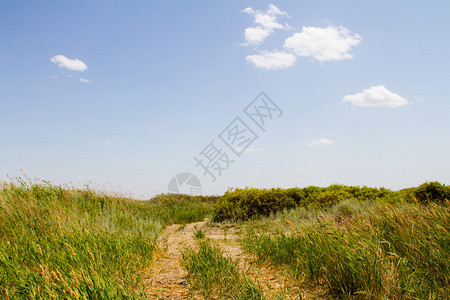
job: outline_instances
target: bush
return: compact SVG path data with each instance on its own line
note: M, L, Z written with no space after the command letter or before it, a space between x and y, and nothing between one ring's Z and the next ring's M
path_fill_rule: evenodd
M251 188L228 190L216 203L213 220L216 221L222 221L226 219L239 220L244 220L261 216L265 216L287 209L299 206L307 208L320 209L332 206L343 201L353 199L361 201L369 200L373 201L385 199L397 201L398 195L394 192L388 189L382 188L375 188L352 186L348 186L335 184L326 188L314 186L302 188L278 189L259 189Z
M258 216L265 216L284 209L296 207L296 203L292 198L288 196L285 190L279 188L265 189L246 188L244 189L228 190L220 199L216 205L213 221L222 221L226 219L243 220Z
M416 199L420 202L425 203L433 201L434 202L442 202L450 199L450 187L436 181L434 182L427 182L420 185L420 186L413 190L413 194Z

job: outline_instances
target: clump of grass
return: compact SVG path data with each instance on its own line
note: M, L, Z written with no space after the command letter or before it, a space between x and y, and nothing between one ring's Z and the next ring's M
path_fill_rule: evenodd
M199 240L199 248L197 252L191 248L185 249L182 255L182 265L189 273L188 277L193 289L200 292L205 299L232 299L265 299L261 288L251 280L243 273L239 271L238 261L234 261L229 257L224 256L220 248L215 246L207 239Z
M184 224L201 221L212 215L215 204L219 198L218 196L196 196L181 194L160 194L146 202L151 210L152 216L160 221L164 224Z
M205 232L200 228L195 228L194 226L195 232L194 230L194 234L193 234L196 239L201 239L205 238Z
M432 203L426 206L418 204L404 204L394 205L386 204L349 202L340 204L327 211L318 211L314 214L306 213L304 209L299 214L302 218L292 218L295 213L283 213L279 217L291 216L283 229L277 218L266 221L261 220L258 227L250 227L243 240L243 245L246 250L257 255L260 261L267 261L277 266L287 267L296 278L327 286L329 291L334 297L345 298L353 297L374 298L399 298L442 299L448 297L450 290L450 209L448 201L441 205ZM260 229L273 227L272 232L265 232Z

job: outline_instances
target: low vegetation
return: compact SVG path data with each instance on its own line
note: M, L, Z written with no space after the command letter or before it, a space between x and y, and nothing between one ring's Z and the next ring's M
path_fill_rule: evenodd
M256 255L261 262L268 262L276 267L287 268L296 279L318 285L325 286L333 297L342 298L360 297L371 299L446 299L450 294L450 205L448 201L439 204L431 203L427 206L406 203L391 205L387 203L370 203L347 200L336 205L328 210L316 211L300 208L257 221L250 226L243 240L243 246L247 251Z
M88 189L64 188L44 182L35 184L19 179L12 183L0 183L0 299L47 299L54 298L93 299L144 299L143 273L151 264L158 237L165 226L172 224L184 224L201 221L210 216L214 222L229 222L245 230L240 240L243 249L261 263L277 269L287 270L292 280L325 290L324 298L403 299L446 299L450 294L450 187L436 182L427 182L417 187L396 191L383 188L358 187L339 185L284 189L230 189L222 197L161 194L148 201L140 201L99 193ZM201 229L196 229L194 236L198 244L197 250L184 249L181 263L189 273L189 281L193 289L206 298L233 299L266 299L263 289L243 270L204 234Z
M238 262L223 254L222 250L207 239L198 240L199 248L197 251L191 248L184 249L182 259L182 264L189 273L189 280L193 290L197 291L206 299L235 299L266 299L263 295L262 289L243 272L239 269Z
M367 201L397 203L402 201L426 203L430 202L442 202L446 199L450 199L450 187L436 182L427 182L416 188L410 188L395 192L385 188L377 188L339 185L335 184L328 187L323 187L311 186L303 188L280 189L282 188L262 189L249 188L241 189L230 189L220 198L215 207L214 216L214 221L220 222L226 220L248 220L263 216L268 216L273 213L296 207L300 207L314 209L323 209L339 203L342 201L352 199L360 201Z
M155 240L163 227L172 223L187 223L201 220L211 212L215 197L198 197L166 195L160 195L149 201L139 201L103 195L90 190L66 189L46 183L32 184L19 179L18 183L3 183L0 192L0 298L72 298L107 299L143 297L141 271L149 266L155 246Z

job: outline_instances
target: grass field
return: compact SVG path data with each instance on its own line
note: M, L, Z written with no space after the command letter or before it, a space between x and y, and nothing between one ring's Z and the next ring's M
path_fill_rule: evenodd
M141 272L151 262L156 240L162 228L170 223L186 223L202 220L211 209L212 201L207 197L190 198L161 195L150 201L139 201L102 195L89 190L65 189L47 184L32 185L23 181L17 183L3 183L0 194L0 297L21 298L85 298L92 299L143 298Z
M332 299L442 299L450 297L450 208L448 187L437 183L427 183L419 187L396 192L387 190L334 185L327 188L310 187L302 189L231 190L221 197L174 195L159 195L147 202L107 195L87 189L64 188L43 182L36 185L18 178L14 183L2 183L0 193L0 299L145 299L144 273L152 263L157 241L165 227L171 224L185 224L202 221L206 216L214 219L210 226L230 226L243 233L237 238L240 246L257 264L284 271L293 283L322 291L320 297ZM197 247L184 249L180 263L187 272L190 290L206 299L270 299L264 288L251 274L251 270L241 270L238 261L224 254L219 244L209 239L201 229L196 229L192 235L197 241ZM276 299L289 299L278 292Z
M295 278L326 287L331 296L338 298L348 298L359 295L364 298L383 299L444 299L450 297L450 207L448 202L439 205L397 204L363 203L355 201L345 201L326 211L312 212L302 208L279 214L270 219L260 220L247 227L247 233L242 241L244 248L257 256L260 261L267 262L279 267L287 268Z

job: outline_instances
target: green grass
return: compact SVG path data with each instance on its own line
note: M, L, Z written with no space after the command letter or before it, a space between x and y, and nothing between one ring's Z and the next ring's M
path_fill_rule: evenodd
M205 233L201 228L197 228L194 226L195 231L194 232L193 236L197 239L201 239L205 238Z
M450 188L437 182L425 183L418 187L395 192L382 188L353 187L334 185L327 188L311 187L306 188L259 190L254 189L230 190L220 198L215 196L159 195L147 201L138 201L122 197L110 196L87 189L64 188L46 183L34 184L19 179L14 183L0 183L0 299L144 299L143 273L150 265L158 236L164 227L172 223L183 224L200 221L207 217L213 217L214 221L238 222L239 226L246 228L241 241L244 248L261 262L289 271L293 279L308 286L318 286L327 288L329 298L400 299L444 299L450 296L450 218ZM206 298L233 299L265 299L262 289L250 276L252 270L240 270L237 262L228 257L198 229L193 233L199 245L198 251L184 249L182 263L188 271L192 287ZM285 299L283 292L276 297Z
M260 261L287 268L298 280L328 287L331 296L339 298L350 298L354 297L378 299L382 298L409 299L444 299L450 295L450 225L449 202L426 205L404 203L396 205L354 201L345 201L326 211L314 211L300 208L286 212L255 222L249 229L243 240L244 249L257 256Z
M106 196L89 190L65 189L45 183L33 185L19 179L19 183L2 183L0 190L0 297L32 299L67 298L111 299L120 298L143 298L142 279L142 270L149 267L155 247L155 240L163 227L172 223L187 223L201 220L212 211L214 197L191 197L183 195L160 195L149 201L139 201L123 198Z
M189 273L188 279L194 291L198 291L205 299L265 299L261 288L244 273L239 270L238 262L224 255L220 248L212 244L211 240L205 239L198 240L199 247L198 251L188 248L184 250L182 257L182 264Z

